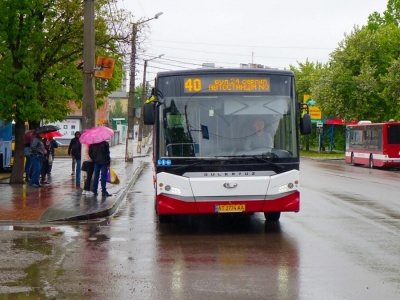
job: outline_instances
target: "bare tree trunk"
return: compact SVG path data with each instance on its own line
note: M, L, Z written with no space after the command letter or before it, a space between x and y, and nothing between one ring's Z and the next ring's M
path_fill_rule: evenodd
M25 125L24 121L17 120L15 124L14 138L14 149L13 153L14 161L11 174L9 184L23 184L24 182L23 178L24 172L24 143Z

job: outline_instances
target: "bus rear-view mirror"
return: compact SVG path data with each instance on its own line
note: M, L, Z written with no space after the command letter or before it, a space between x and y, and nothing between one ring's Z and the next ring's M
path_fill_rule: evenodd
M144 104L143 117L143 121L145 125L154 125L155 123L155 105L153 102L151 103Z
M311 129L312 127L311 122L311 118L310 114L306 113L305 113L300 120L300 130L301 134L305 135L310 134L311 134Z

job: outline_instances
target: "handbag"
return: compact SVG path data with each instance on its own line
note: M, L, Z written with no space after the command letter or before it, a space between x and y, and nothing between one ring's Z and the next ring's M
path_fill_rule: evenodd
M85 172L87 172L88 171L91 164L95 164L91 161L85 161L82 163L81 170Z
M116 173L112 168L108 168L107 172L106 181L107 182L113 184L118 184L120 181Z

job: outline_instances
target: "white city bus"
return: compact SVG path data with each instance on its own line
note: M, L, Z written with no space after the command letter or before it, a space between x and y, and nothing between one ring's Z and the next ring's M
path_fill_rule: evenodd
M310 114L303 112L308 106L298 103L296 96L294 73L289 71L266 69L197 69L181 71L161 72L157 74L152 98L144 106L144 124L153 125L153 141L154 177L156 193L155 200L155 210L161 222L169 219L171 215L186 214L254 213L263 212L267 220L278 221L282 212L298 212L300 208L299 180L299 133L308 134L311 130ZM259 143L256 147L248 147L248 140L256 138L262 132L270 137L272 145ZM262 120L263 125L256 128L252 126L255 119Z

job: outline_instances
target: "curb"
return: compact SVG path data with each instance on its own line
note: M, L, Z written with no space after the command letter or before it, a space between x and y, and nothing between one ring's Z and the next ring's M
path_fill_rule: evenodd
M127 194L130 189L136 182L138 178L147 164L149 164L144 162L140 164L140 165L135 171L130 181L126 186L122 193L120 193L117 197L117 201L113 204L111 208L93 213L80 216L78 216L74 218L64 219L69 221L72 220L85 220L89 219L102 218L110 216L114 214L118 208L123 199L125 199Z
M143 162L136 168L132 176L132 177L119 194L115 196L116 201L113 202L109 207L102 209L77 215L75 214L70 216L66 216L62 218L46 219L46 212L44 213L39 221L42 222L50 222L71 221L88 220L92 219L101 218L107 217L113 214L117 209L122 201L126 196L129 190L132 186L137 180L147 163ZM82 195L75 195L80 198Z

